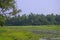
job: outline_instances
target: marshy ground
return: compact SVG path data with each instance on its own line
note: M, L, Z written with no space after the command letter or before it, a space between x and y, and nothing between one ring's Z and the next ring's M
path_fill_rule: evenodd
M0 27L0 40L39 40L41 38L55 38L60 37L60 25L45 25L43 26L10 26Z

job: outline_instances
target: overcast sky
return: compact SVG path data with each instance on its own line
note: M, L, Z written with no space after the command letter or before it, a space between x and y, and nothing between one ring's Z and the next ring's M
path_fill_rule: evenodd
M42 14L40 13L47 14L53 13L56 14L60 14L60 0L16 0L17 4L17 8L22 10L21 14L25 14L23 13L29 14L30 12L37 13Z

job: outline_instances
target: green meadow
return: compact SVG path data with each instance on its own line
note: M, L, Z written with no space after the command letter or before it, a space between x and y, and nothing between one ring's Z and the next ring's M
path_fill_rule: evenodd
M58 37L60 37L60 25L46 25L48 26L44 25L42 26L8 26L0 27L0 40L39 40L41 38L45 38L43 37L47 38Z

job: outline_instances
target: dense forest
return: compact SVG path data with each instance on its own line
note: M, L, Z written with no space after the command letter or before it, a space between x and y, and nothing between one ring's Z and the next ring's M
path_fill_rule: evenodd
M11 17L6 17L5 24L5 25L10 26L22 26L25 25L23 26L34 25L60 25L60 15L55 14L57 15L51 14L46 15L40 14L34 14L32 13L28 15L25 14L21 16L20 15Z

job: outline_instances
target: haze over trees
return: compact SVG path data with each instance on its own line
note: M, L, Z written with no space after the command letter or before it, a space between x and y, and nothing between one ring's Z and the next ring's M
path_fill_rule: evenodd
M49 15L38 14L34 14L32 13L28 15L25 14L21 16L20 15L10 18L8 19L10 20L6 19L5 22L6 25L15 26L21 26L25 25L23 26L32 25L60 25L60 15L49 14Z
M15 0L0 0L0 26L3 26L5 23L5 25L16 26L27 25L25 26L30 25L60 25L60 15L56 15L52 14L48 15L38 14L34 14L32 13L28 15L25 14L21 16L20 15L16 16L16 13L20 12L22 10L17 10L16 6L15 2L16 4ZM14 17L10 17L13 16L14 15Z

